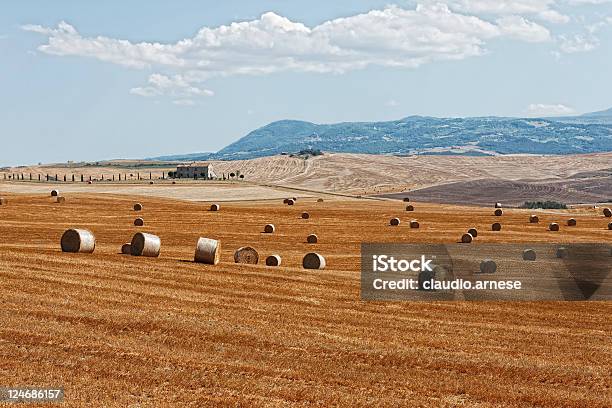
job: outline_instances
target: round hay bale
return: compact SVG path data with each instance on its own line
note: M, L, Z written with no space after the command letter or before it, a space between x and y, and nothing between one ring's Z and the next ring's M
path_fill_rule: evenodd
M499 208L495 210L494 215L497 216L502 216L503 214L503 210Z
M319 203L324 202L324 199L322 198L318 198L320 199L317 199L318 204Z
M424 269L419 272L417 276L418 289L421 290L433 291L434 289L432 288L428 288L430 289L425 288L425 283L435 279L435 267L431 269L433 270Z
M266 224L264 228L264 233L273 233L275 232L275 228L274 224Z
M142 211L143 207L144 206L140 203L135 203L133 207L134 211Z
M290 199L287 200L287 205L291 205L290 206L294 205L295 201L296 200Z
M204 237L200 237L197 242L195 251L194 262L199 263L214 265L219 264L220 254L220 249L221 245L220 241Z
M556 251L556 257L562 259L563 259L567 258L569 254L567 248L563 247L559 247Z
M401 222L399 218L391 218L389 223L390 223L391 226L396 226L400 225Z
M55 202L58 203L62 204L65 203L66 200L65 197L61 196L56 196L55 198Z
M549 231L559 231L560 227L559 228L559 224L555 223L551 223L549 226Z
M320 270L325 269L326 265L325 258L321 255L317 253L309 253L304 256L302 264L304 269L316 269Z
M409 197L404 197L403 200L403 202L410 202L410 201Z
M473 240L473 235L469 233L466 233L462 235L461 242L464 243L471 243Z
M172 181L172 184L176 184L176 181Z
M95 249L95 236L90 231L82 229L69 229L61 236L61 248L63 252L78 253L93 253Z
M473 238L476 238L478 236L478 232L476 228L474 227L472 228L470 228L467 232L472 235Z
M490 274L495 273L497 269L497 265L496 264L493 260L489 259L484 259L480 264L480 272L484 274Z
M220 210L220 208L219 204L212 204L210 207L210 211L211 211L215 212Z
M267 257L265 262L266 264L266 266L280 266L281 264L281 259L280 255L271 255Z
M576 226L577 224L577 223L576 219L572 218L568 220L567 221L567 226Z
M134 226L140 226L138 227L144 226L144 222L143 218L136 218L134 221Z
M8 204L8 200L5 198L0 197L0 205L6 205Z
M420 227L420 225L418 221L416 220L411 220L410 223L410 228L415 229L421 228Z
M612 223L611 221L608 225L608 229L611 230L612 230Z
M435 279L439 281L443 281L452 280L453 278L452 268L446 267L448 266L437 265L433 265L433 271Z
M536 259L536 252L532 249L525 249L522 256L523 260L528 261L535 261Z
M125 255L127 255L131 254L131 243L124 243L121 248L121 253Z
M406 207L406 211L414 211L414 206L412 205L407 205Z
M51 192L51 197L55 197L59 196L59 190L55 189L54 188Z
M251 247L242 247L235 251L234 255L234 259L235 263L248 264L257 264L259 260L259 256L257 251Z
M301 218L304 219L309 219L310 216L308 212L304 212L301 214Z
M612 210L609 208L604 208L603 210L603 214L604 216L609 218L612 217Z
M498 208L500 209L502 208L502 204L498 202L496 204L495 202L494 208Z
M496 222L492 224L492 231L501 231L502 227L502 225L501 224Z
M539 217L536 215L532 214L531 216L530 214L529 221L531 223L539 223Z
M318 236L315 234L309 234L307 238L307 243L312 244L314 244L318 242Z
M161 247L161 241L159 237L153 234L143 233L139 232L134 235L131 242L131 255L135 256L154 257L158 257L160 253Z

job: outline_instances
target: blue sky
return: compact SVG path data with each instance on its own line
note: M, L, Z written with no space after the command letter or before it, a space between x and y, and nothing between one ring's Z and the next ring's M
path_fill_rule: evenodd
M289 2L285 1L111 1L99 2L23 0L3 4L0 14L0 165L137 157L190 152L216 151L254 129L277 119L301 119L319 123L397 119L413 114L437 116L479 116L490 115L531 116L580 113L612 108L612 2L605 0L560 0L336 1Z

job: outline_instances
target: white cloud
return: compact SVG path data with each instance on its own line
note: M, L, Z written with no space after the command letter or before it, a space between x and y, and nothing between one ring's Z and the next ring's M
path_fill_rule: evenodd
M612 23L612 17L607 17L595 22L588 24L583 20L582 23L584 26L584 33L569 35L559 35L557 39L559 43L559 56L563 53L568 54L588 52L596 49L600 46L600 41L597 35L601 30Z
M464 12L479 14L535 14L547 10L556 3L556 0L497 0L493 1L489 0L450 0L449 3L452 8Z
M571 20L569 16L562 14L555 10L544 10L536 15L541 19L552 23L561 24L566 24Z
M530 116L537 117L558 116L569 115L576 113L574 109L565 105L561 104L530 104L527 109L527 112Z
M569 5L570 4L577 5L599 5L603 4L610 3L612 2L612 0L568 0Z
M550 11L551 0L522 0L495 2L482 0L450 2L470 10L491 10L498 14L506 14L492 23L475 16L461 14L441 3L418 5L413 10L390 5L384 9L328 21L311 28L271 12L263 14L259 19L211 28L204 27L193 37L169 44L142 42L138 43L101 36L84 38L70 23L62 22L55 28L32 25L23 26L24 30L40 33L48 38L47 43L37 47L41 52L53 55L86 57L138 69L153 69L157 73L150 76L148 85L134 88L129 92L136 95L147 96L171 95L177 98L212 95L211 91L201 88L200 84L212 77L246 74L268 74L283 71L304 72L339 73L375 65L379 66L413 68L436 61L459 60L484 54L488 42L495 39L507 38L530 42L548 41L551 37L548 29L519 15L520 13L535 14Z
M148 79L149 85L145 87L137 87L130 90L131 94L147 97L166 95L177 97L213 96L215 94L212 91L195 86L181 75L175 75L172 77L160 74L151 74Z
M450 0L448 3L452 9L457 11L479 15L511 15L532 16L539 19L554 23L566 23L570 21L569 17L552 8L558 4L558 0Z
M498 25L503 33L509 37L510 37L528 42L542 42L550 40L551 36L549 30L539 24L531 22L520 16L507 16L497 20Z
M591 51L595 49L599 46L599 39L591 35L585 35L578 34L571 36L567 36L563 35L559 36L560 46L560 51L567 54L587 52Z

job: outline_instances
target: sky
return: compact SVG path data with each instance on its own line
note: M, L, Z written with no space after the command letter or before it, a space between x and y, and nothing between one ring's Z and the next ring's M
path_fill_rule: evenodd
M380 1L376 0L242 1L107 1L101 2L24 0L3 3L0 10L0 166L57 162L149 157L170 154L216 151L250 132L275 120L296 119L320 123L393 120L412 115L449 116L512 116L529 117L578 114L612 108L612 0L512 0Z

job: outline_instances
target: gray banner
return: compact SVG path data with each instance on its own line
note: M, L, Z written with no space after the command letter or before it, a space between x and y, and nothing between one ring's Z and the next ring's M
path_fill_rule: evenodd
M612 245L608 244L388 244L366 243L361 246L361 299L374 301L457 300L490 300L495 301L612 300Z
M61 387L47 388L25 387L0 387L0 402L29 403L61 402L64 400L64 389Z

